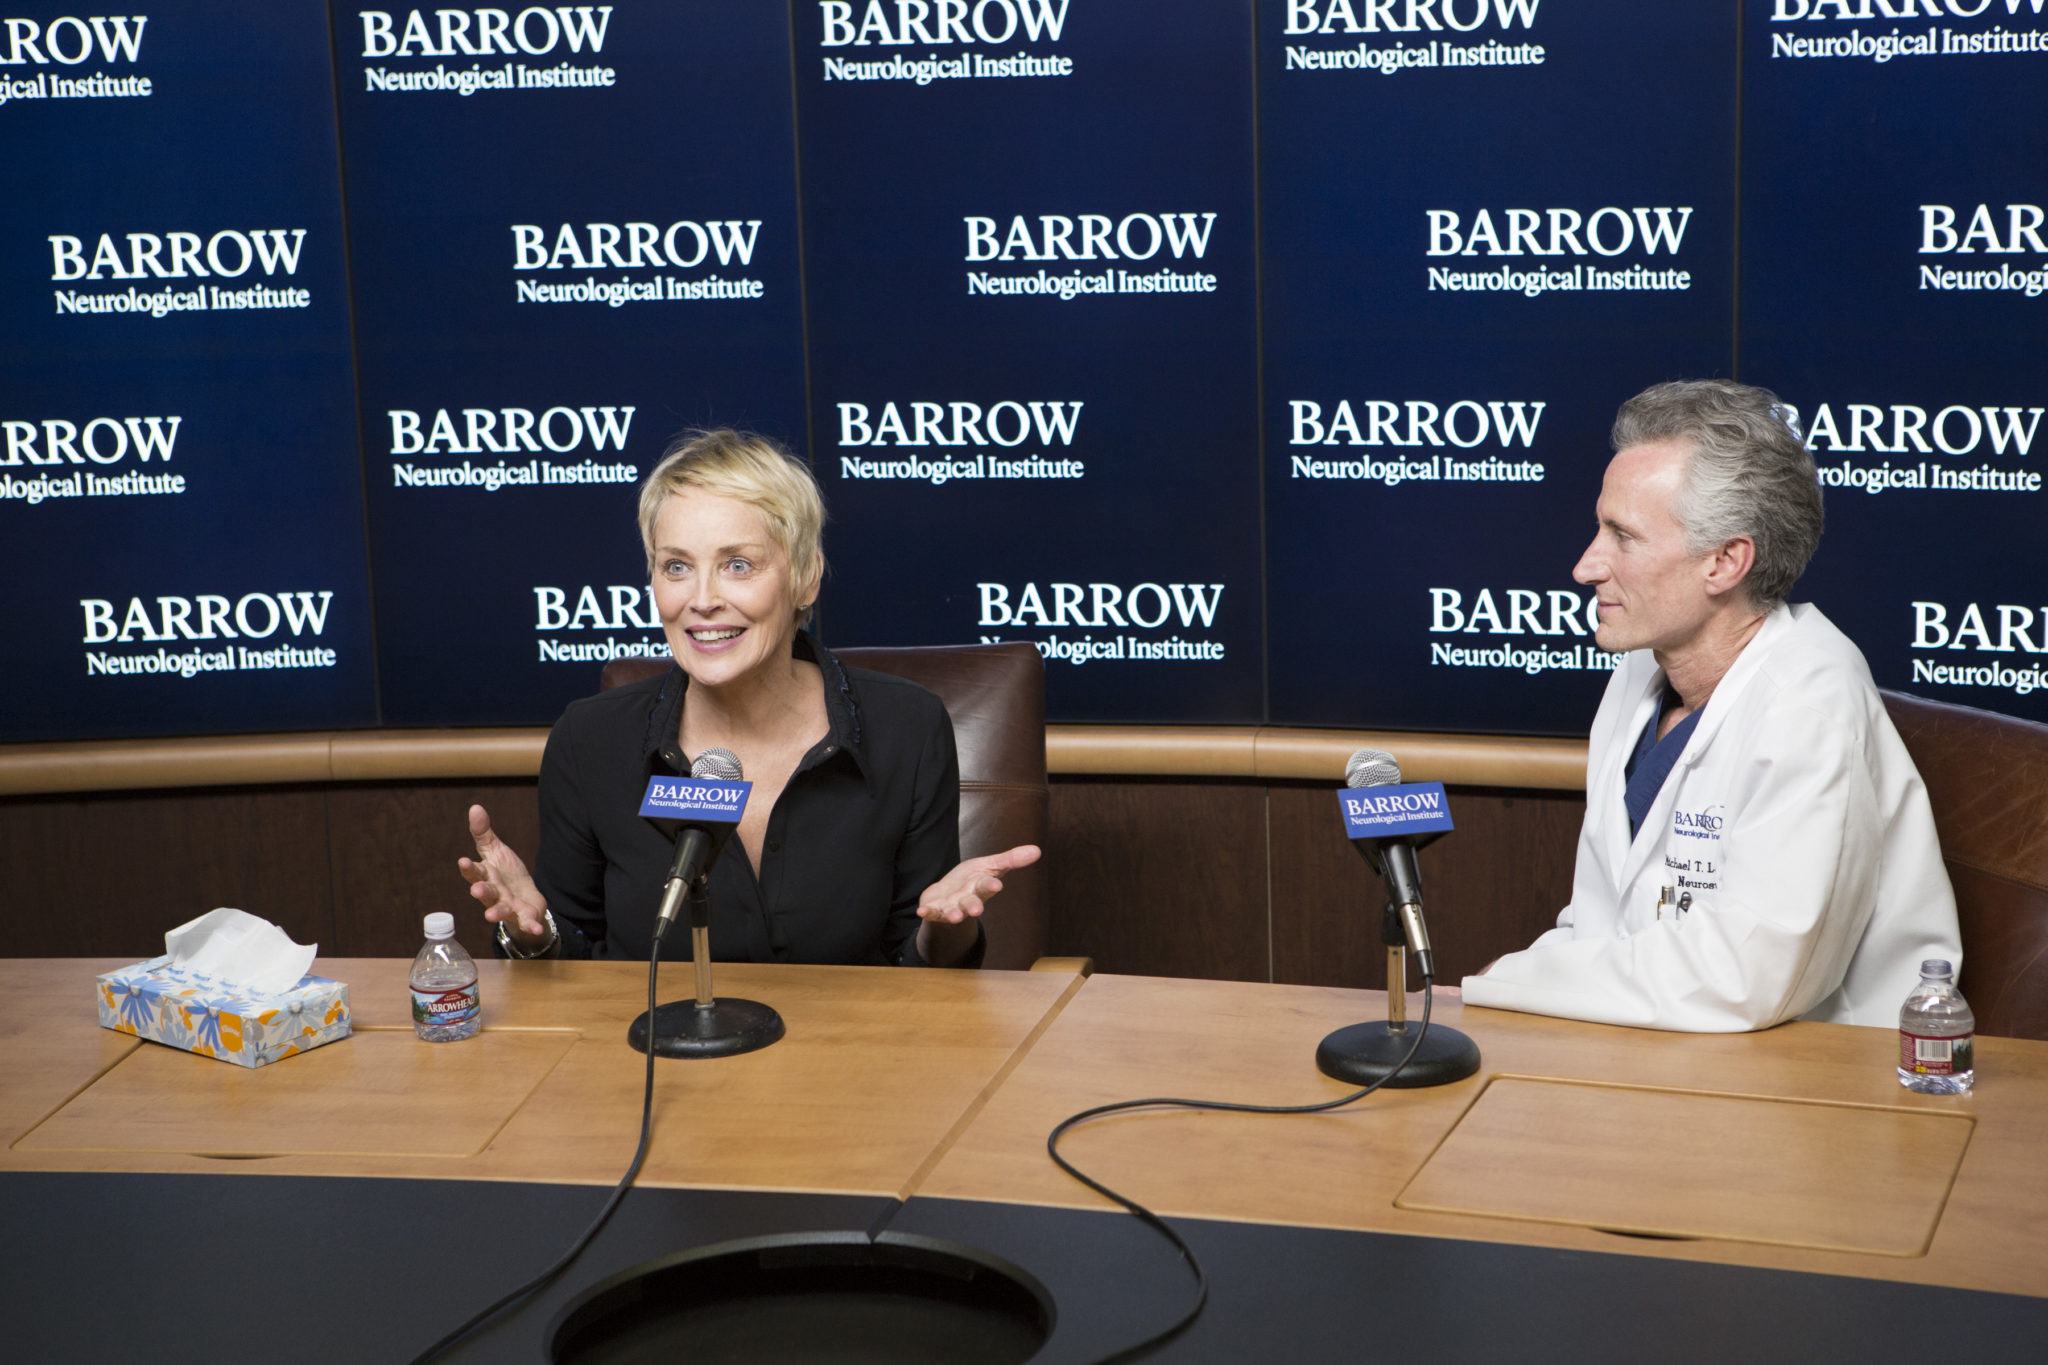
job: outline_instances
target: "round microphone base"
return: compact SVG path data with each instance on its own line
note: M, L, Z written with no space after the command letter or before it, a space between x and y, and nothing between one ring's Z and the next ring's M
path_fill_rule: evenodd
M780 1040L785 1032L783 1020L773 1007L747 999L715 998L709 1007L699 1007L694 999L661 1004L652 1013L654 1054L665 1057L694 1058L736 1055L766 1047ZM649 1051L649 1013L643 1012L629 1027L628 1042L636 1051Z
M1380 1081L1398 1066L1414 1044L1419 1024L1411 1021L1401 1033L1391 1032L1385 1021L1356 1024L1331 1032L1318 1046L1316 1060L1320 1071L1333 1078L1361 1086ZM1422 1088L1452 1083L1476 1073L1481 1056L1476 1045L1466 1034L1433 1023L1412 1059L1385 1083L1386 1088Z

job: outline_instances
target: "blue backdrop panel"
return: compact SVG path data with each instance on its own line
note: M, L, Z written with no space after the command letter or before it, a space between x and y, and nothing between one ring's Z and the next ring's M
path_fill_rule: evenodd
M1304 3L1261 6L1259 42L1271 696L1274 722L1583 734L1608 668L1569 572L1590 535L1611 416L1621 400L1655 380L1729 373L1732 343L1735 11L1731 5L1645 6L1614 0L1568 6L1499 0L1407 24L1408 9Z
M325 6L253 0L116 17L79 17L79 6L12 5L0 51L0 158L7 170L0 238L0 532L10 589L0 610L8 704L0 714L0 739L72 738L372 724L376 718Z
M2041 535L2048 414L2048 16L2034 0L1945 0L1934 7L1777 0L1647 6L1627 1L983 0L962 8L848 0L468 6L223 2L120 17L17 4L0 30L0 551L8 572L5 740L413 724L545 723L615 655L665 652L634 524L636 486L668 439L689 426L751 426L803 451L831 505L822 623L840 644L1027 638L1048 655L1052 716L1582 734L1607 668L1572 569L1589 535L1614 407L1654 380L1723 373L1776 388L1802 415L1827 491L1830 531L1802 587L1862 645L1882 685L2048 719L2048 542Z
M2048 16L1995 0L1978 15L1857 23L1832 6L1817 15L1798 0L1758 0L1747 9L1744 72L1744 185L1740 365L1743 379L1771 387L1800 410L1825 485L1828 523L1820 552L1796 595L1816 601L1863 649L1881 687L2048 720L2048 493L2042 486L2048 437L2048 129L2041 117L2048 80Z
M338 5L333 16L358 323L364 439L385 715L390 724L550 721L568 700L595 691L601 662L617 653L665 652L635 524L637 486L670 438L686 427L734 424L795 442L803 432L802 348L787 12L779 6L726 1L516 10L500 29L462 10L452 30L439 10Z
M823 620L840 643L917 643L1026 638L1048 653L1049 712L1059 720L1248 720L1262 715L1250 7L1246 0L1012 0L975 6L965 27L907 26L892 6L798 6L796 56L812 355L813 455L833 514Z

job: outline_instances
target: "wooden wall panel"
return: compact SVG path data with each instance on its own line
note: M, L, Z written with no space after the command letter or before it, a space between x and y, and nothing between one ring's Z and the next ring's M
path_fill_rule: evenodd
M1269 844L1271 849L1275 981L1383 989L1385 976L1380 907L1383 897L1377 879L1346 837L1337 810L1334 784L1277 785L1268 791ZM1435 905L1432 858L1423 864L1426 905ZM1452 795L1453 820L1463 818L1463 804Z
M333 868L332 877L336 940L350 956L410 956L422 945L421 919L425 914L444 910L456 915L459 941L475 956L491 955L491 934L456 867L456 860L475 851L465 829L469 804L483 803L499 836L531 863L538 849L537 784L531 780L476 780L401 784L339 784L332 788Z
M529 857L538 845L535 785L531 780L482 779L16 798L0 802L0 956L155 955L165 930L221 903L264 914L330 956L406 956L418 948L420 916L440 908L457 913L460 939L476 954L488 953L488 935L453 866L468 849L463 812L481 800L505 839ZM1375 886L1338 827L1328 786L1196 779L1075 778L1053 780L1047 871L1052 896L1049 953L1093 957L1100 969L1118 973L1372 986L1382 981ZM1433 932L1447 981L1528 940L1551 922L1566 893L1581 802L1573 797L1453 789L1456 831L1422 857Z
M1574 847L1585 803L1576 795L1454 788L1448 793L1455 829L1419 855L1425 900L1440 980L1450 984L1507 951L1521 948L1552 923L1569 896ZM1384 892L1377 878L1344 836L1331 786L1275 785L1269 790L1273 900L1274 979L1290 983L1385 988L1385 951L1380 937Z
M109 955L142 959L162 953L164 932L218 906L234 906L278 923L299 942L333 942L327 813L328 787L218 788L77 796L13 798L0 802L0 956Z
M1052 782L1048 866L1051 900L1049 954L1092 956L1099 971L1239 980L1270 980L1264 789L1255 783L1164 780L1063 779Z

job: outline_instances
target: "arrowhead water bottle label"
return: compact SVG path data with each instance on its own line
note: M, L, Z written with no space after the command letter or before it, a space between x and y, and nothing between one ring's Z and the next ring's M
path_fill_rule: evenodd
M436 991L412 990L412 1014L416 1028L423 1027L438 1029L460 1026L476 1020L480 1013L479 992L475 984L465 987Z
M1972 1036L1950 1037L1935 1037L1917 1034L1900 1029L1900 1070L1922 1075L1948 1076L1971 1069Z

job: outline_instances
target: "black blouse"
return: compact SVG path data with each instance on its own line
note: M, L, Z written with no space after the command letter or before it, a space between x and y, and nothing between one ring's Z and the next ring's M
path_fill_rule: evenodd
M806 631L796 639L796 654L814 661L822 671L829 733L806 753L769 815L758 872L737 837L727 841L709 876L711 956L733 961L924 965L915 945L917 897L958 862L958 766L951 720L936 696L906 679L844 667ZM540 774L541 841L535 877L562 935L562 956L644 960L650 956L654 918L673 852L672 840L638 813L648 777L690 771L677 739L688 677L679 669L572 703L550 733ZM687 956L687 941L672 933L664 955L675 961Z

